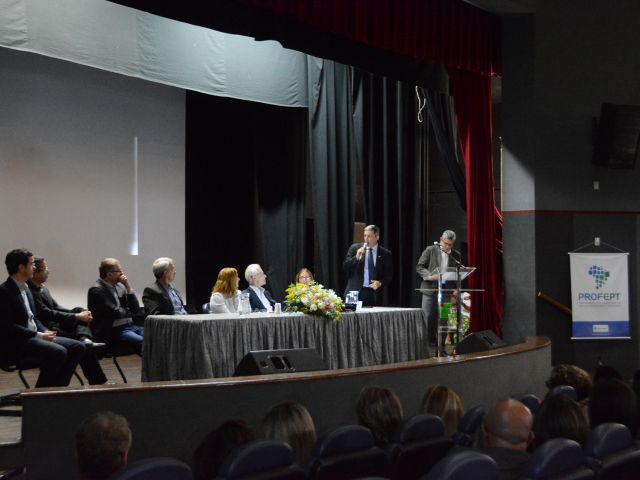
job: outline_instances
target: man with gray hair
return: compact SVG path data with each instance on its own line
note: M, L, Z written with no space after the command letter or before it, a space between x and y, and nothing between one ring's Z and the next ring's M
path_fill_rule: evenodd
M249 283L249 287L241 293L249 293L250 303L252 311L263 311L272 312L275 304L276 303L269 291L264 288L267 277L259 264L250 264L245 270L245 280Z
M180 294L171 284L175 280L176 272L175 265L172 259L167 257L162 257L155 260L152 265L153 273L156 279L154 283L144 289L142 298L146 315L187 315L184 303Z
M131 430L125 417L111 412L98 412L83 420L76 432L76 450L80 475L83 480L105 480L125 467L128 462L128 455L132 440Z
M529 409L516 399L500 399L492 405L484 419L481 429L481 443L482 451L493 458L496 462L500 471L498 479L503 480L520 478L522 469L529 458L527 450L534 437L532 430L533 417Z
M438 320L438 300L437 296L438 284L438 274L434 272L437 268L441 273L446 268L450 266L454 266L454 262L449 258L454 252L453 248L456 238L456 234L451 230L445 230L442 235L439 242L428 246L422 253L417 263L416 270L422 279L420 287L429 291L423 292L422 303L422 307L428 315L428 333L429 341L434 344L436 343ZM447 292L443 292L442 302L448 301L449 296ZM447 354L444 350L444 342L442 342L440 354Z

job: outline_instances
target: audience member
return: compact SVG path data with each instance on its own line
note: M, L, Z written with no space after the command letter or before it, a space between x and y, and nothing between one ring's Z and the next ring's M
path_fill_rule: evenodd
M534 438L532 430L533 416L527 407L519 401L512 399L501 399L494 403L487 413L481 426L481 446L484 452L495 460L499 469L499 480L507 480L519 478L523 467L530 457L526 450Z
M143 340L143 327L134 324L134 318L140 315L141 311L138 300L128 279L122 269L120 262L114 258L106 258L100 263L99 272L100 277L88 291L88 306L94 316L94 330L96 334L96 338L119 350L141 353Z
M546 384L549 389L562 385L569 385L575 389L578 403L588 398L592 387L592 380L588 373L584 370L574 365L566 364L558 364L552 368L550 377Z
M292 447L295 462L302 466L307 459L316 441L316 432L313 420L307 409L299 403L291 402L287 402L278 405L272 408L266 415L263 421L263 426L266 439L280 441L288 444Z
M132 437L128 422L124 417L111 412L99 412L88 417L81 423L76 433L76 448L79 470L82 480L104 480L127 465L128 459L128 453L131 446Z
M90 325L93 318L90 311L81 307L70 309L63 307L53 298L46 284L49 277L49 271L47 261L42 257L34 257L34 276L27 282L35 303L37 316L45 326L63 336L80 340L88 347L99 347L105 345L92 342L93 336Z
M275 304L276 303L269 291L264 288L267 276L263 271L259 264L250 264L245 270L245 278L249 285L249 287L242 293L249 293L250 297L250 304L253 311L263 311L272 312Z
M356 406L356 410L359 424L370 429L376 441L376 445L384 447L389 442L401 423L403 418L403 410L399 398L389 389L377 386L373 386L363 388L360 393Z
M302 268L296 275L295 282L304 284L309 285L314 279L312 272L308 269L306 268Z
M213 288L210 300L210 313L234 313L238 311L239 298L240 294L239 287L239 279L237 270L234 268L222 268L218 274L217 280Z
M208 434L194 452L193 461L193 476L194 480L210 480L217 476L224 461L230 452L236 448L255 440L255 434L247 424L240 420L233 420L225 422L219 427Z
M68 385L79 362L90 384L104 384L107 380L94 354L85 355L86 347L82 342L69 338L57 336L56 332L47 329L36 315L37 309L27 283L33 276L35 262L33 254L25 249L14 249L7 254L5 261L9 277L0 287L0 336L2 343L0 350L7 360L15 361L25 356L38 358L40 373L35 387L52 387Z
M565 438L573 440L583 445L587 439L590 429L587 419L578 404L565 395L555 395L548 397L544 400L535 416L534 425L535 442L537 446L553 438Z
M624 381L623 377L618 370L614 367L609 365L599 364L596 368L594 374L593 383L606 379L615 379L620 381Z
M623 424L628 427L634 439L638 431L638 418L637 399L635 394L631 388L625 383L614 378L607 378L594 383L589 401L589 418L592 428L602 423L613 422Z
M444 424L446 436L451 436L457 431L459 422L463 415L464 411L460 398L454 391L443 385L436 385L428 386L423 398L420 413L436 415L441 418Z
M156 279L154 283L144 289L142 298L146 315L187 315L184 303L180 294L171 284L175 280L176 272L175 266L173 260L167 257L162 257L155 260L152 265L153 273Z

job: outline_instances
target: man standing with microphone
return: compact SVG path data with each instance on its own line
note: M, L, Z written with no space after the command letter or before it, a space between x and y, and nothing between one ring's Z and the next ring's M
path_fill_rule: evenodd
M351 244L343 264L343 268L348 278L345 295L350 291L359 291L358 299L362 301L364 306L373 306L381 304L381 288L385 286L391 282L393 275L392 255L390 251L378 245L380 230L376 225L370 225L364 228L364 243Z
M422 308L426 311L428 318L428 335L430 343L435 344L436 340L439 309L437 292L438 290L438 274L433 272L437 269L441 272L449 266L453 267L456 263L448 257L454 251L453 246L456 239L456 234L451 230L445 230L442 235L439 242L429 246L423 251L415 269L422 279L420 288L431 290L428 292L423 292L422 303ZM447 302L449 297L449 292L444 292L442 302ZM441 345L441 354L444 354L444 345Z

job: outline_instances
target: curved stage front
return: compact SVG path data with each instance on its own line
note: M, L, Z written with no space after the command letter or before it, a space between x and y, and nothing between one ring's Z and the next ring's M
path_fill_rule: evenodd
M260 424L265 413L274 405L284 401L296 401L305 405L313 415L319 435L340 425L356 422L355 405L359 390L368 385L382 385L395 391L401 399L406 418L416 414L424 391L429 384L437 383L446 384L459 393L466 408L490 404L495 398L531 392L542 397L551 367L551 344L547 337L531 337L523 343L484 352L449 358L436 358L384 365L315 372L172 382L151 382L133 386L109 386L31 390L23 393L23 440L28 479L77 478L74 451L74 429L83 418L96 411L111 410L128 417L133 433L133 443L129 457L130 461L153 456L169 456L191 463L192 452L206 434L226 419L240 418L252 425L261 436Z

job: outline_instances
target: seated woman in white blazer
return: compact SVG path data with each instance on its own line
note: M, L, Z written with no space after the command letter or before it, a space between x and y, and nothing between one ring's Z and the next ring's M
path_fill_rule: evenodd
M210 300L210 313L234 313L238 311L238 307L240 292L238 289L239 285L238 271L234 268L223 268L219 273L215 284L213 288Z

